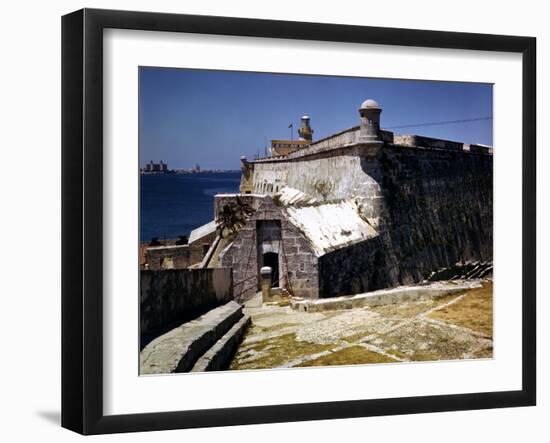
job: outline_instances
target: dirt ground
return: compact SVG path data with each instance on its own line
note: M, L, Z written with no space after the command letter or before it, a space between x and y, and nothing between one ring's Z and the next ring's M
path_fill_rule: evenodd
M492 280L482 281L482 287L431 300L375 307L311 313L292 310L287 303L269 304L258 307L244 308L251 316L252 322L230 366L234 370L292 367L342 365L417 361L491 358L493 353L493 338Z

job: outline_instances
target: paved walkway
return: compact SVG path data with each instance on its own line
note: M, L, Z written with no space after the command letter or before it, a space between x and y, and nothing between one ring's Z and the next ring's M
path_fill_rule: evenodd
M435 299L376 307L308 313L296 311L283 303L260 306L252 302L244 309L252 317L252 325L248 330L229 369L255 369L283 367L318 366L436 360L492 358L492 281L484 281L482 288L467 290L461 293L439 297Z

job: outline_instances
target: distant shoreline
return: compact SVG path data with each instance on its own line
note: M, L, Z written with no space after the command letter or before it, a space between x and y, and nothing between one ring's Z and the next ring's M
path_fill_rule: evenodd
M213 170L207 169L198 171L194 170L184 169L173 169L175 170L170 170L162 172L163 171L144 171L140 170L140 175L164 175L177 174L175 175L182 174L215 174L234 173L238 173L242 172L238 169L234 170L230 169L211 169Z

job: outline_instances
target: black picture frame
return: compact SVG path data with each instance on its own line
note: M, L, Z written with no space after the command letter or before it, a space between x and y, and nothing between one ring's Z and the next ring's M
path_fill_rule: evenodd
M343 418L536 405L536 96L536 38L524 37L370 27L207 16L83 9L64 16L62 20L62 426L83 434L95 434ZM522 188L523 201L522 228L522 390L493 392L299 404L268 405L264 406L106 416L103 411L102 275L103 257L103 146L103 30L108 28L327 41L437 48L447 48L518 53L522 55L523 80L522 131Z

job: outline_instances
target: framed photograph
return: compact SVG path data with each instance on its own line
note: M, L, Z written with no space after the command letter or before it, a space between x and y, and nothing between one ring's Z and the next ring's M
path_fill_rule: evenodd
M83 434L93 434L523 406L536 404L535 268L536 256L535 106L536 38L234 18L84 9L64 16L62 22L62 270L62 426Z

